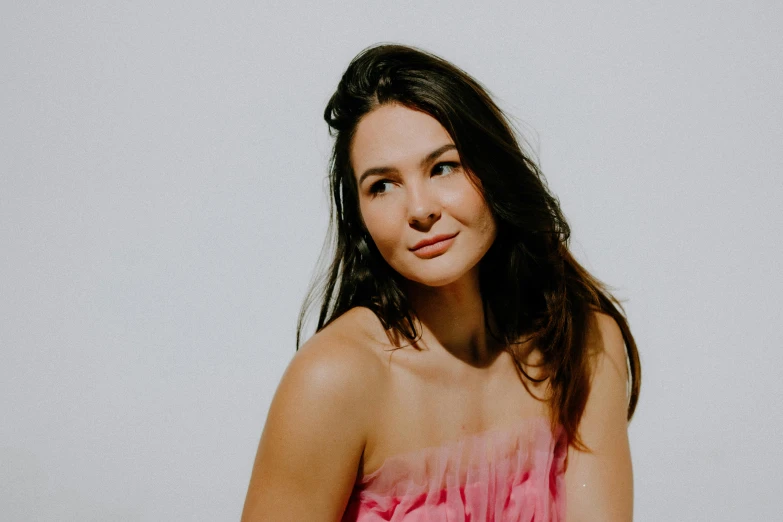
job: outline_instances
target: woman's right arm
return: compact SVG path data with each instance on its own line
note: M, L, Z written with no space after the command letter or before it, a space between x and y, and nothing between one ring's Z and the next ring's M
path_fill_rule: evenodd
M370 352L327 337L317 335L297 352L283 376L271 404L255 460L242 516L242 522L318 520L340 520L357 477L357 473L367 437L373 403L372 399L373 379L377 383L379 359Z

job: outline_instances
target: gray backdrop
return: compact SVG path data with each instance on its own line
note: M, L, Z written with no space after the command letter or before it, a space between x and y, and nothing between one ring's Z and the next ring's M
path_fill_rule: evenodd
M6 521L86 521L235 520L239 517L259 436L276 384L294 352L294 324L326 230L325 172L330 142L320 115L347 62L361 49L380 40L419 45L455 62L485 83L525 131L573 228L573 248L580 259L623 298L642 355L644 378L638 412L630 427L635 473L637 521L773 520L781 513L781 364L783 360L781 178L783 136L783 9L780 2L499 2L484 8L477 2L314 2L293 7L283 2L153 2L152 3L5 2L0 10L0 115L0 512Z

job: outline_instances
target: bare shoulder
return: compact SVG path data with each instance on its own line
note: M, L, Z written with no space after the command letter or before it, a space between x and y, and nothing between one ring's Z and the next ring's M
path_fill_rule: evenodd
M628 379L627 364L627 354L625 342L620 328L614 318L604 312L594 312L591 332L588 339L592 353L597 358L595 368L597 374L604 370L606 365L610 366L613 375L604 377L610 378L614 377L620 379L624 385Z
M295 355L284 373L271 404L260 442L248 490L243 520L292 520L339 519L354 485L369 432L373 424L382 367L380 360L364 342L361 313L349 312L309 339Z
M604 313L595 313L591 318L587 341L592 358L590 388L584 411L579 424L579 434L582 441L589 449L585 452L569 446L568 463L565 476L567 503L567 519L576 522L597 520L623 522L631 520L633 511L633 484L630 451L627 430L627 382L626 349L621 330L614 318Z
M590 391L580 427L582 433L589 432L593 427L604 425L611 417L618 426L627 426L627 412L629 397L629 379L627 350L620 326L612 316L602 312L594 312L589 323L587 338L587 347L591 360L591 368Z
M372 415L377 409L377 399L383 379L383 368L374 339L372 319L377 320L372 312L365 308L354 308L345 313L313 336L297 351L282 378L274 400L286 406L290 400L297 404L296 408L302 421L312 425L320 418L327 416L332 419L339 419L361 432L362 439L366 439L367 431L373 420ZM329 425L326 420L322 419L323 425Z
M270 421L280 413L275 407L290 409L295 413L297 421L311 425L329 426L336 418L343 425L352 428L364 441L376 405L374 400L383 374L381 361L373 347L368 314L373 314L369 310L356 308L347 312L310 338L297 352L283 375L270 411Z
M311 378L324 379L332 385L343 389L338 391L349 391L344 388L354 388L363 383L372 383L382 369L381 360L378 356L372 321L374 314L366 308L354 308L342 315L307 341L299 350L290 364L288 371L295 373L306 373Z

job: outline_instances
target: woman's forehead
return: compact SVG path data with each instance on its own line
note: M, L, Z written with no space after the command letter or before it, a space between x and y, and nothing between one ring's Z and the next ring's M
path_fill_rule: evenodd
M395 104L381 105L363 117L358 124L351 146L351 162L355 171L359 172L368 168L385 167L403 167L409 165L418 165L421 159L437 148L453 142L448 132L436 119L426 113Z

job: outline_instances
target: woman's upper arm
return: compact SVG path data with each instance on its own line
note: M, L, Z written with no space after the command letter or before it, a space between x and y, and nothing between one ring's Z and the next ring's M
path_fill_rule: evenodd
M598 336L594 336L590 342L600 343L595 361L590 392L584 413L579 426L580 437L590 451L585 452L569 447L568 462L565 476L567 521L572 522L627 522L632 520L633 510L633 483L630 450L627 432L627 415L628 407L626 354L624 342L618 324L609 316L597 313L596 320Z
M340 346L336 343L311 341L299 350L285 372L272 401L255 460L242 517L242 522L309 520L340 520L355 481L367 434L369 405L367 383L368 375L372 373L367 356L355 348Z

